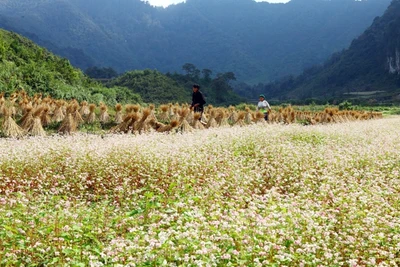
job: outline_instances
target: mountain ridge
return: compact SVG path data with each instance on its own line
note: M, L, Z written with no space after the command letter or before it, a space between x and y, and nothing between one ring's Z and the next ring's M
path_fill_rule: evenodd
M383 13L390 0L375 0L358 2L347 0L324 1L320 0L293 0L285 4L271 4L249 0L201 0L189 0L185 3L162 8L155 8L138 0L120 0L113 6L110 0L90 1L75 0L67 1L62 0L54 1L45 0L35 1L22 0L17 2L8 0L1 0L0 5L0 15L11 21L15 31L21 33L33 33L44 43L48 42L58 46L60 55L70 58L72 63L84 68L90 65L79 62L62 50L67 48L82 52L94 65L114 68L120 72L133 69L156 69L163 72L179 71L183 64L189 62L201 68L210 68L220 72L234 71L239 80L255 83L271 81L289 74L298 74L305 68L322 62L331 54L344 48L370 24L375 16Z

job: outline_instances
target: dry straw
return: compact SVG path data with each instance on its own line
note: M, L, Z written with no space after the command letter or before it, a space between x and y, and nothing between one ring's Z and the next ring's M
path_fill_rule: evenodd
M116 104L115 108L116 112L114 120L118 124L123 122L122 107L122 105L120 104Z
M89 107L89 113L86 119L86 122L90 124L94 123L95 121L96 123L96 116L95 112L96 106L95 104L90 104Z
M176 120L172 120L170 124L164 126L157 129L157 132L166 133L164 132L169 132L176 128L177 126L178 128L179 123L180 122Z
M159 120L163 122L169 122L169 106L167 105L162 105L160 106L161 114L159 116Z
M56 122L60 122L64 120L65 116L65 114L63 110L63 105L64 105L63 101L56 101L55 105L56 105L52 118L52 121Z
M4 120L2 126L2 131L5 136L8 137L16 138L21 137L25 134L24 130L19 126L17 124L13 119L11 115L12 115L10 107L3 106L3 108L2 112L4 115Z
M33 116L33 122L32 126L28 129L29 134L33 136L46 136L46 133L44 129L43 128L41 121L41 115L43 111L43 107L40 107L34 111Z
M196 129L201 130L205 129L204 125L201 122L201 113L197 113L197 112L193 114L194 119L193 122L191 126L192 126L192 128Z
M136 131L140 133L144 132L149 131L150 126L148 125L146 121L149 116L150 116L151 112L152 111L148 108L147 108L143 110L142 116L140 120L134 125L134 131Z
M84 118L88 116L90 112L89 105L87 101L82 101L81 104L79 112L82 117Z
M101 103L100 106L100 110L99 121L103 123L108 123L109 121L108 107L103 103Z

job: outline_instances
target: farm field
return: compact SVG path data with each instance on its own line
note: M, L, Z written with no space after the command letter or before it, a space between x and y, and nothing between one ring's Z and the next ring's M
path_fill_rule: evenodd
M80 133L68 136L26 137L19 139L0 139L0 266L353 266L395 266L400 264L400 116L389 116L382 119L305 126L298 124L255 124L242 127L216 128L186 133L113 134L95 135Z

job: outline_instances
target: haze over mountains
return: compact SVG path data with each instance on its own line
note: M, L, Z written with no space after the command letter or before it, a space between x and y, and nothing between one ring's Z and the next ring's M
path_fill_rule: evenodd
M383 16L375 18L372 25L362 34L357 38L353 40L349 48L330 57L323 65L310 68L297 77L287 77L277 82L251 89L247 87L249 95L254 95L260 92L269 92L270 97L275 97L283 99L307 99L305 98L330 99L335 100L353 98L359 101L363 99L370 101L376 101L389 103L400 102L400 0L393 0Z
M183 64L190 62L200 69L207 68L219 72L234 72L238 80L253 83L272 81L289 74L299 74L303 69L323 62L333 53L343 50L370 25L376 16L383 15L391 0L371 0L365 1L343 0L293 0L286 4L271 4L249 0L189 0L185 3L165 8L156 8L138 0L0 0L0 27L20 33L60 55L68 58L74 65L84 69L91 66L112 67L120 72L128 70L149 68L165 72L180 71Z

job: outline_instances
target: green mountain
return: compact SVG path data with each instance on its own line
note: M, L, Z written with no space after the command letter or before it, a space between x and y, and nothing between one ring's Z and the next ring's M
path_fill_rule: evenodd
M0 30L0 92L4 92L8 94L22 89L31 94L40 93L58 98L69 99L74 98L80 101L85 100L92 102L98 102L102 101L111 104L119 102L141 102L140 96L125 88L114 87L112 88L107 88L91 80L83 74L81 70L75 68L70 64L68 60L54 55L45 49L37 45L30 40L15 33L9 32L4 30Z
M360 100L377 101L389 101L387 102L399 101L400 91L400 0L393 0L383 16L375 18L372 25L359 37L353 41L348 49L333 55L324 65L311 68L307 70L298 77L288 77L279 81L260 88L254 91L254 94L262 91L267 92L272 98L277 97L283 99L304 99L308 98L327 99L346 99L351 98Z
M156 69L162 72L180 71L183 64L189 61L202 69L209 68L218 73L234 72L238 80L250 83L267 82L291 74L299 74L304 68L323 63L331 54L349 46L351 41L369 26L375 16L382 15L391 0L293 0L286 4L271 4L249 0L188 0L184 3L165 8L156 8L140 0L0 0L0 26L28 36L36 36L35 41L45 46L50 50L69 59L74 65L85 69L91 65L102 67L111 67L120 72L135 69Z

